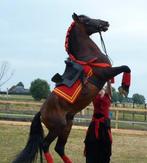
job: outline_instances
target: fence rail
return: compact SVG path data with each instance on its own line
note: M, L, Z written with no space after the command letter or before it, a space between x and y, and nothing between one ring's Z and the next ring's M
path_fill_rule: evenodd
M20 105L18 104L23 105L29 105L40 106L43 104L40 102L29 102L15 101L9 101L5 100L4 102L4 100L0 100L0 104L13 104Z
M143 130L147 130L147 109L137 108L126 108L114 107L114 106L110 108L110 113L112 113L111 117L112 121L112 127L117 129L120 128L128 128L129 126L136 129L137 128ZM34 108L39 107L43 104L40 102L30 102L10 101L4 101L0 100L0 119L14 120L23 121L30 121L33 117L33 116L38 110L39 109L34 110L30 110L30 108ZM93 107L94 106L90 105L86 107L86 108L76 115L74 122L75 124L87 126L91 120L91 118L93 111ZM21 109L11 109L11 106L14 105L13 107L15 108L15 106L20 105L24 106L26 105L27 110L26 108L23 112Z

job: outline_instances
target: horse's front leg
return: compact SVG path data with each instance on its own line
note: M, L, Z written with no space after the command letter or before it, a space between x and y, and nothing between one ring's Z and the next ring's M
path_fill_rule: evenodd
M62 132L58 137L57 142L55 148L55 150L60 156L64 162L65 163L72 163L72 162L69 157L65 154L65 146L69 135L71 130L71 128L73 124L73 116L72 116L68 114L67 114L66 118L67 122L67 124L62 131Z
M132 72L131 71L129 67L124 65L125 66L113 67L105 68L101 71L103 71L103 78L110 79L118 75L123 72L128 73Z
M106 81L109 81L107 80L111 79L116 76L123 72L124 72L122 81L122 85L121 87L124 92L122 93L126 94L124 93L128 94L129 90L130 82L130 73L131 71L129 67L127 66L121 66L119 67L112 67L100 69L99 75L101 78L102 79Z

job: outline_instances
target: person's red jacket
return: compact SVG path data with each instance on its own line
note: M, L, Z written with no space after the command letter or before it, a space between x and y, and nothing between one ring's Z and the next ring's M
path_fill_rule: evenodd
M94 114L102 114L104 117L109 118L109 109L111 104L111 100L108 94L106 92L102 98L100 94L99 94L94 98L93 102L94 110Z

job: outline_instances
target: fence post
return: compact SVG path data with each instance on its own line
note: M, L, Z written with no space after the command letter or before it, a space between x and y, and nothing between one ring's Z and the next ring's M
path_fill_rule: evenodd
M85 114L85 110L84 109L80 112L83 117ZM86 109L87 109L87 108L86 107Z
M5 95L4 93L5 100L8 101L9 100L8 97L9 96L8 91L8 87ZM9 108L10 104L8 103L6 103L4 104L5 110L9 110Z
M119 110L116 110L116 117L115 128L118 129L118 124L119 114Z
M146 121L147 117L147 112L145 112L144 117L144 121ZM144 109L146 109L146 102L144 105Z

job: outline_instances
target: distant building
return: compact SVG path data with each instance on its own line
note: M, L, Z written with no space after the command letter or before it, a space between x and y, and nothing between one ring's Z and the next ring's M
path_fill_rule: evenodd
M29 89L25 89L23 84L24 83L20 82L18 84L11 87L8 91L9 94L29 94L30 92L30 90Z

